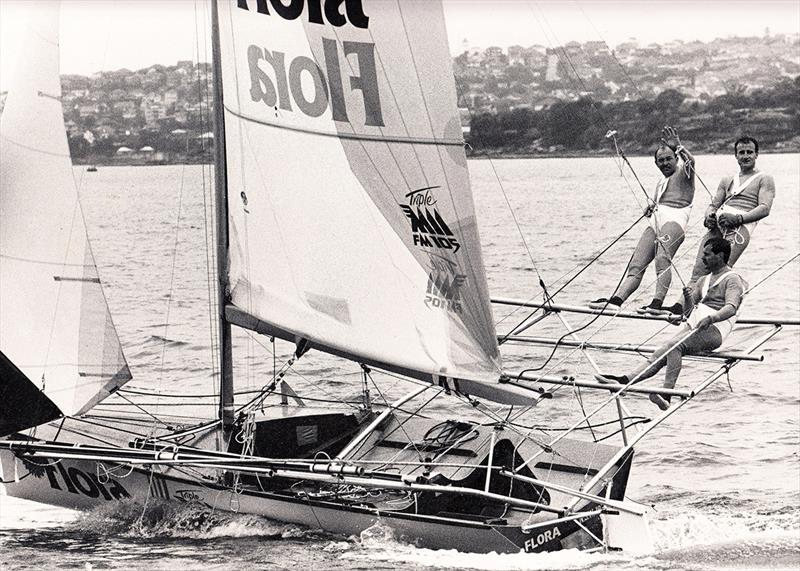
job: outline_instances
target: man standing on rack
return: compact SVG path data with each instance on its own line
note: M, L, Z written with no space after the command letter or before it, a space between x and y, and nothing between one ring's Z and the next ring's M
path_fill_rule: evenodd
M662 304L671 283L671 271L672 259L684 240L684 231L688 221L695 190L695 162L693 157L681 144L675 129L668 126L662 130L662 142L655 152L655 163L664 176L656 187L654 198L645 210L645 214L649 219L649 224L642 234L629 264L626 276L610 298L599 298L589 303L589 307L597 309L621 306L640 286L645 270L654 259L657 278L656 291L650 304L640 309L641 312L662 313ZM682 164L677 163L680 157Z
M731 252L728 266L733 266L749 244L758 221L769 215L775 195L775 185L773 177L755 169L759 146L757 140L747 135L738 139L734 144L735 156L739 166L737 175L722 177L714 197L706 212L704 223L708 231L702 240L688 286L692 288L699 278L709 273L702 261L704 243L711 238L724 238L731 243ZM681 313L683 308L679 302L671 307L673 313Z
M731 244L720 236L704 242L701 261L709 274L699 280L693 288L686 287L683 291L684 302L691 312L688 320L681 328L678 334L656 350L644 365L626 375L596 375L597 380L604 383L637 383L653 376L666 365L664 388L673 389L682 368L682 356L694 355L711 351L719 347L734 327L747 285L741 277L732 271L728 263L731 253ZM671 398L651 393L650 398L661 410L668 410Z

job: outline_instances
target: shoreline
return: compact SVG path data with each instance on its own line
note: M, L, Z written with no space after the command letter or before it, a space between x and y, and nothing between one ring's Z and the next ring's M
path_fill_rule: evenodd
M576 158L605 158L618 156L614 153L605 151L592 153L588 152L578 152L561 151L538 153L509 152L491 153L487 152L469 153L465 157L469 160L502 160L525 159L553 159ZM87 166L103 167L126 166L155 166L178 165L213 165L213 160L187 160L186 156L175 160L164 160L152 161L132 159L118 159L106 157L85 157L73 160L73 166ZM790 155L800 153L800 147L780 149L765 149L760 151L758 155ZM693 150L694 155L726 155L730 153L714 150L702 150ZM650 152L632 152L625 155L632 158L651 157Z

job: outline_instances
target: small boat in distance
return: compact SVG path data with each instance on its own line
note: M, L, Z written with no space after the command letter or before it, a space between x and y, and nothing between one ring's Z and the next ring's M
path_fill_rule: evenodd
M97 172L98 168L94 165L89 165L86 170L88 172Z

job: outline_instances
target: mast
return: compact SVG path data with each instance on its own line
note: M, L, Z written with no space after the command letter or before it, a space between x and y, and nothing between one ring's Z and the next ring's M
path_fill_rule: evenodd
M227 291L228 285L227 271L228 265L228 240L227 178L225 140L220 38L217 0L211 0L212 19L212 66L214 114L213 122L215 179L215 191L217 246L217 283L218 323L220 339L220 359L219 363L220 385L220 399L218 416L221 421L226 441L234 422L234 405L232 363L232 345L231 326L225 317L225 309L228 299Z

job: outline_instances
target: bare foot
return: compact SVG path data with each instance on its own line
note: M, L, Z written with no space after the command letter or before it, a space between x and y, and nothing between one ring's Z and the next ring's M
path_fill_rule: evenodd
M670 406L670 402L666 399L660 395L656 394L649 395L649 399L655 404L663 411L668 410Z

